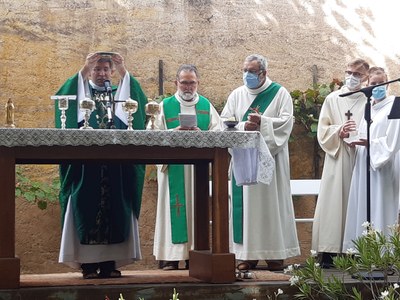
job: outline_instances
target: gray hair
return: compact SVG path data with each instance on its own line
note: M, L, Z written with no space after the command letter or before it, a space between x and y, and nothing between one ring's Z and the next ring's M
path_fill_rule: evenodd
M179 67L176 75L176 79L179 80L180 73L183 71L188 72L194 72L197 78L199 79L199 77L200 77L196 66L192 64L184 64Z
M245 61L249 62L253 61L257 61L259 65L260 70L263 71L267 70L268 66L268 64L266 58L264 56L257 54L253 54L246 57Z

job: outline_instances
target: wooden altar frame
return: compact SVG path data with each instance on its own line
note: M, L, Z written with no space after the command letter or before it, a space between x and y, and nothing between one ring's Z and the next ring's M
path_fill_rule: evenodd
M15 164L55 164L73 162L128 162L144 164L193 164L195 168L194 238L194 250L190 252L190 263L189 276L211 283L230 283L235 281L235 255L229 252L228 211L228 178L229 156L227 148L193 148L158 146L126 145L108 145L100 146L95 145L91 146L20 146L9 147L0 146L0 285L0 289L12 289L19 288L20 280L20 260L15 255ZM210 237L209 214L209 164L212 168L212 233Z

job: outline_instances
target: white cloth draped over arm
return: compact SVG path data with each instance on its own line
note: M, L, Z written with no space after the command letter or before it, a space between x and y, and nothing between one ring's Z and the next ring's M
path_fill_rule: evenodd
M78 76L78 80L77 97L76 102L77 100L77 109L78 123L84 120L84 117L85 113L79 109L80 105L80 102L85 99L85 98L87 94L90 99L90 93L88 81L83 79L81 72L79 70Z
M131 97L130 96L130 77L129 72L126 72L124 77L123 77L119 83L118 88L115 95L115 100L126 100ZM127 125L128 124L127 117L127 116L123 109L123 102L116 102L115 105L115 114L123 123ZM132 99L137 101L139 99Z

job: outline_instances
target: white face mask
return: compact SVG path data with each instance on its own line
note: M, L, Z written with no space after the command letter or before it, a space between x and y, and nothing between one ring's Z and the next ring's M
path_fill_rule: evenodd
M345 85L351 90L356 90L360 88L361 86L361 78L353 76L354 75L350 75L345 77Z

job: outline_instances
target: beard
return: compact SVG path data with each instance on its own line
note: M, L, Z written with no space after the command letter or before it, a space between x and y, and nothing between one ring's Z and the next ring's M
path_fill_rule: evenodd
M187 92L179 91L178 93L181 98L186 101L189 101L194 99L195 95L195 93L193 92Z

